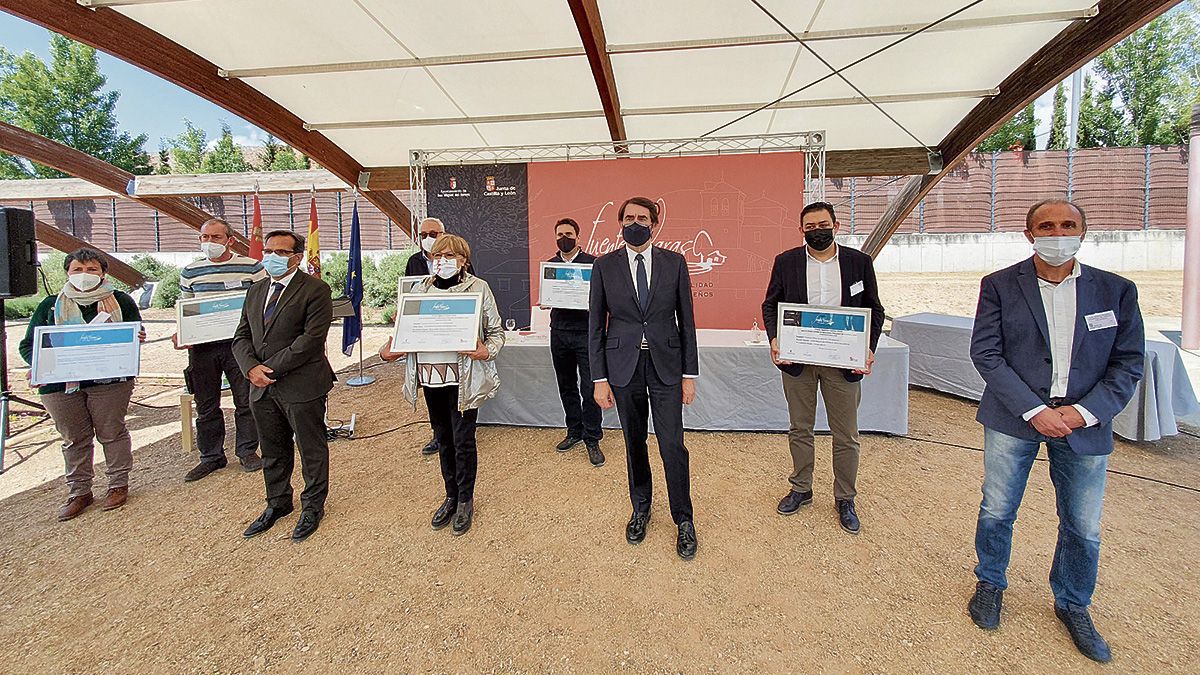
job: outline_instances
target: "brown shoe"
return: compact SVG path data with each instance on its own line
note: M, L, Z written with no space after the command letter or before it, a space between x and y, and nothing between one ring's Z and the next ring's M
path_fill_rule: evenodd
M128 487L117 487L108 489L102 509L108 511L119 508L125 504L127 500L128 491Z
M81 514L85 509L93 503L94 499L93 494L91 492L81 495L71 496L59 510L57 516L58 521L66 521L74 518Z

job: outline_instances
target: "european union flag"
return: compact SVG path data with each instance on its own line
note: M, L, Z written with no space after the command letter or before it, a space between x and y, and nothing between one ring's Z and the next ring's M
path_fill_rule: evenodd
M356 201L353 208L349 250L348 255L348 269L344 285L345 293L350 300L355 312L354 316L345 317L343 327L343 351L345 355L352 356L354 345L360 340L362 331L362 312L361 307L364 291L362 272L362 260L360 234L360 225Z

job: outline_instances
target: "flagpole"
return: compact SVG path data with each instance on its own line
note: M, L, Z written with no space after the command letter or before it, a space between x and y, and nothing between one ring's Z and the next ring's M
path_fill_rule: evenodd
M375 382L375 377L364 374L363 357L363 328L361 305L361 243L357 204L358 190L354 187L354 208L352 220L351 245L351 255L352 259L357 253L358 266L358 284L360 302L355 308L358 324L358 335L357 342L359 361L358 376L347 380L347 385L353 387L366 386ZM347 274L346 293L350 296L353 275ZM349 264L353 269L354 261L350 259Z

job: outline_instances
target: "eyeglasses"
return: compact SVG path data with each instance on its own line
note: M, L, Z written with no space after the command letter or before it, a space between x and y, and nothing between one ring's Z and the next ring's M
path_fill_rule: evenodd
M272 249L264 248L263 251L264 254L273 254L282 256L289 257L297 253L289 249Z
M430 238L435 239L439 236L440 232L423 232L419 233L419 238Z

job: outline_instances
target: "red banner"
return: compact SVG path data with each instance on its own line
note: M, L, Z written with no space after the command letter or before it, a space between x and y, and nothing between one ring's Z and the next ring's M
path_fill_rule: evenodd
M804 242L799 230L799 214L803 207L804 157L799 152L646 159L583 160L563 162L536 162L528 164L530 268L531 297L535 303L538 296L539 263L555 254L554 223L566 216L580 223L580 245L597 257L623 246L617 214L621 203L630 196L645 196L659 203L661 228L656 230L654 245L681 253L689 264L698 328L750 329L755 319L761 321L761 305L775 255Z

